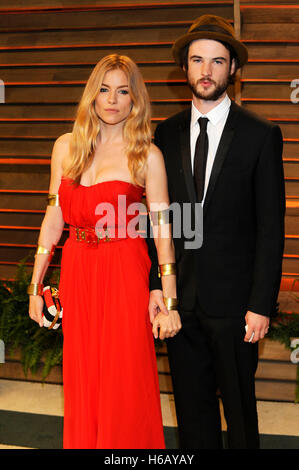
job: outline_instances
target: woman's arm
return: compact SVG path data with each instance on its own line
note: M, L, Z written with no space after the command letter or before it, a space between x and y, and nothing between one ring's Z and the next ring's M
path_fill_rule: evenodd
M174 246L171 233L171 225L167 220L166 212L169 206L169 202L167 178L163 156L160 150L153 144L148 155L145 179L145 185L147 205L151 215L154 238L158 257L159 265L161 268L161 278L163 294L165 299L177 299L176 284L176 274L163 275L163 270L162 265L167 265L172 264L175 268L175 257ZM157 330L160 326L160 338L163 339L175 335L181 327L180 318L176 306L173 309L169 309L169 316L161 313L156 316L153 323L153 331L156 338L157 336ZM169 301L175 303L175 300Z
M42 223L37 245L50 252L57 244L61 237L64 226L64 222L61 209L59 205L55 206L47 205L46 212ZM63 162L69 151L69 146L70 134L64 134L56 140L53 148L51 160L51 174L49 190L49 194L58 194L61 179L63 172ZM35 259L31 283L37 285L42 284L49 264L49 253L35 254ZM29 316L41 326L43 326L42 318L43 298L39 295L29 295Z

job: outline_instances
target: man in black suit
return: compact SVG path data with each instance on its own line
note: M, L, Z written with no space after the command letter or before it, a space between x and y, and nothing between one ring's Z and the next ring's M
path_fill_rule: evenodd
M231 78L237 69L246 63L248 56L246 47L235 38L233 29L228 21L213 15L204 15L197 19L186 34L177 40L172 48L175 61L184 69L193 96L192 107L158 124L155 135L155 143L163 153L167 172L170 202L188 204L202 203L203 213L203 243L199 249L186 249L186 237L174 238L176 253L177 287L182 329L175 337L166 339L176 407L181 448L222 449L222 436L217 389L221 394L227 426L228 448L259 448L259 438L254 379L258 358L258 340L264 337L268 330L270 317L275 308L280 285L284 242L284 223L285 201L282 156L282 135L279 127L254 115L231 101L226 92ZM162 296L155 270L151 271L151 312L158 311Z

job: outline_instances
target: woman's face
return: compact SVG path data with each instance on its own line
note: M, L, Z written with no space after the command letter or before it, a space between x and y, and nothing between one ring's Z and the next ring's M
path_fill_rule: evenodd
M106 72L104 76L103 81L98 94L95 100L95 111L99 118L105 123L109 125L113 125L118 124L126 120L131 111L132 105L132 101L129 92L128 83L128 79L125 73L120 68Z

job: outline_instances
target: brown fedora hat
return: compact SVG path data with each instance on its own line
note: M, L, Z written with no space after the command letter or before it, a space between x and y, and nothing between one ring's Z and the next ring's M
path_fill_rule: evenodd
M243 66L248 61L248 53L247 49L240 41L236 39L233 27L226 19L215 15L202 15L194 21L186 34L177 39L172 48L172 52L175 60L178 65L183 66L183 61L182 52L185 46L195 40L200 39L211 39L225 42L232 46L238 58L238 68Z

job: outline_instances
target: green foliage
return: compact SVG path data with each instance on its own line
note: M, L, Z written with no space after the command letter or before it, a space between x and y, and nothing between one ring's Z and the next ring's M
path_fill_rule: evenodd
M17 269L16 279L13 281L0 281L0 337L4 342L7 349L12 355L17 348L21 353L21 360L26 377L29 370L34 375L40 368L43 363L42 378L44 381L54 365L62 365L62 350L63 340L62 329L54 330L49 330L45 328L40 328L37 323L31 320L28 314L28 296L26 291L32 275L27 273L25 262L31 254L20 262ZM291 345L291 339L295 337L299 338L299 314L286 314L278 311L276 316L272 321L267 338L278 341L284 345L287 349L292 350ZM58 287L60 270L55 270L50 278L46 278L43 283ZM297 377L296 400L299 404L299 363L297 369ZM155 343L157 350L163 344L159 339Z
M291 345L291 339L295 337L299 337L299 314L294 313L290 314L282 313L284 312L279 312L277 316L274 319L269 329L269 333L267 334L267 338L278 341L284 345L288 349L292 350Z
M28 310L29 304L26 290L32 276L26 270L25 264L27 257L18 264L16 279L15 281L0 281L0 338L4 341L6 349L12 355L17 348L21 353L21 363L26 377L29 370L35 375L43 363L42 377L43 381L47 377L52 367L56 365L61 365L62 361L62 351L63 337L61 327L57 330L49 330L41 327L29 317ZM59 272L57 271L52 274L51 278L45 279L45 284L49 283L51 285L58 286L59 280Z
M279 311L277 315L274 319L269 329L267 336L270 340L274 340L282 343L285 347L291 351L295 349L291 345L292 338L299 338L299 314L296 313L288 314ZM295 403L299 403L299 364L297 365L296 386L295 399Z

